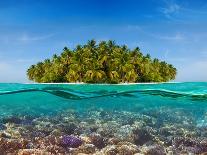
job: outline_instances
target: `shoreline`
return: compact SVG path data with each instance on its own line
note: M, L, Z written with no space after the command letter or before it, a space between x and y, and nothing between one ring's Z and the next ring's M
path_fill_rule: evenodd
M143 85L147 84L145 85L156 84L166 84L181 83L186 83L184 82L157 82L141 83L120 83L116 84L102 83L90 83L79 82L75 83L16 83L19 84L35 84L39 85L37 84L48 85L53 85L57 84L66 85Z

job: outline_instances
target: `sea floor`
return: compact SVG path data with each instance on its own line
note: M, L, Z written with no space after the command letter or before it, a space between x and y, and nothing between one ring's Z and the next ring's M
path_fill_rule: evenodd
M169 109L165 107L159 107L161 108L143 109L138 113L126 111L108 111L100 109L90 109L84 112L82 110L81 112L70 109L65 110L55 115L38 117L28 116L13 116L2 118L0 126L0 154L17 154L21 155L26 154L69 154L74 155L78 154L111 155L130 155L135 154L139 155L144 154L144 155L185 154L199 154L207 152L207 124L204 120L198 121L192 113L183 109Z

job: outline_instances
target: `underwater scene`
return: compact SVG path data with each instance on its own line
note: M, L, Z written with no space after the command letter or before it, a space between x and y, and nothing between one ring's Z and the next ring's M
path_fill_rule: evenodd
M14 84L4 83L0 84L0 154L17 154L21 155L38 154L60 154L82 155L86 154L103 155L154 155L205 154L207 151L207 83L192 83L172 83L150 84L125 84L121 85L95 84Z

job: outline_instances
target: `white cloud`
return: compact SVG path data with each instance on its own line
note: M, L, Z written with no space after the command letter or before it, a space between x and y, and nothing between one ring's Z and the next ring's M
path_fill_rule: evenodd
M138 25L127 25L127 30L138 30L142 31L142 27Z
M24 34L17 39L19 41L25 42L34 41L39 41L47 39L52 37L56 34L49 34L38 36L32 36L25 33L26 34Z
M149 32L140 26L138 25L127 25L126 28L127 30L132 31L137 31L144 34L145 35L158 39L164 40L175 41L186 41L186 37L181 33L180 32L176 32L175 34L170 35L166 35L157 33Z
M187 12L190 13L194 14L198 14L203 15L201 14L206 15L207 13L207 11L205 10L198 10L186 8L182 8L182 10Z
M56 33L47 34L39 35L33 35L26 33L22 33L24 34L5 34L0 36L0 44L10 44L11 46L11 43L15 43L19 44L20 42L20 44L24 43L28 43L37 41L41 41L46 40L54 36L55 36Z
M167 49L164 54L165 59L167 59L170 52L168 49Z
M39 60L31 59L24 59L20 58L22 59L17 59L16 62L23 63L33 62L37 62Z
M161 13L165 15L167 18L172 18L170 17L174 14L180 13L179 12L181 8L182 7L173 1L164 1L165 3L165 7L163 7L159 9Z
M172 35L167 35L159 34L151 33L147 33L148 35L154 38L162 40L170 41L174 41L179 42L177 41L181 42L179 41L186 42L187 40L187 39L184 35L180 33L176 33Z
M172 64L183 63L185 63L188 59L190 62L190 59L189 58L181 57L170 57L168 56L167 60L171 62L175 62Z
M170 0L163 0L164 4L164 6L159 8L158 9L159 12L168 19L171 20L175 21L180 22L188 23L193 21L194 20L202 19L206 17L207 14L205 2L202 3L200 7L196 8L195 8L191 6L187 5L189 3L182 3L182 1Z
M158 35L155 37L165 40L171 40L178 41L185 40L185 38L182 34L178 33L175 33L177 34L170 36L166 36Z

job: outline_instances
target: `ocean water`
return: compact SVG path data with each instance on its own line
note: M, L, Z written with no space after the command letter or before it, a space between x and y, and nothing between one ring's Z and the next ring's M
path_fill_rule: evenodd
M197 116L200 116L196 119L202 119L207 109L207 83L174 83L152 84L142 84L120 85L112 85L78 84L8 84L4 84L0 84L0 116L2 117L15 114L16 115L26 114L39 115L52 115L61 112L68 108L80 111L86 111L94 108L112 111L128 111L139 112L145 109L154 109L163 107L177 109L183 109L193 113Z
M38 131L44 133L39 136L45 138L49 135L52 135L53 131L57 129L60 131L59 137L66 135L72 135L77 137L86 136L90 137L90 135L95 133L107 140L114 137L120 141L126 141L140 147L145 146L159 145L163 147L165 152L169 148L173 149L171 151L177 152L185 150L186 152L200 153L207 151L207 145L204 147L203 141L207 140L207 83L189 83L176 83L144 84L103 85L89 84L26 84L0 83L0 130L8 135L3 138L15 139L15 137L22 138L28 140L38 136L34 134ZM140 139L136 137L138 129L145 132ZM19 132L18 136L14 136L7 130L12 129ZM108 145L113 144L105 142L102 147L96 146L99 151L103 149ZM28 134L24 135L26 131L22 132L18 127L25 128ZM40 126L41 122L46 122L47 126ZM34 149L39 145L32 141ZM27 126L32 126L34 129L27 130ZM73 122L74 128L67 126ZM7 124L13 124L13 128L9 128ZM44 130L47 130L51 129L45 134ZM21 148L18 148L12 150L13 152ZM1 151L1 143L0 145L0 153ZM183 139L182 143L180 139Z

